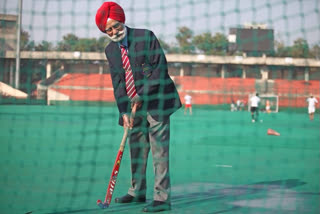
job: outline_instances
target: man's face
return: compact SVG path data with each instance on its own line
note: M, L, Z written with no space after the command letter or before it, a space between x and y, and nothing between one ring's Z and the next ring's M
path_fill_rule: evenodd
M126 28L123 23L120 22L115 20L109 19L107 22L106 26L106 30L105 31L107 35L107 37L113 41L114 42L118 42L122 40L123 40L126 35Z

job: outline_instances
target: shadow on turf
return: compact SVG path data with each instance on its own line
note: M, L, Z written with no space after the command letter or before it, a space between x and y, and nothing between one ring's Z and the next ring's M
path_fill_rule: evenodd
M280 180L259 182L245 185L234 186L226 188L212 188L205 191L178 195L172 196L172 213L175 213L175 210L184 209L188 207L196 206L200 203L204 202L220 200L231 198L233 200L237 199L237 197L252 195L268 191L294 188L298 186L304 185L307 183L296 179L289 179L285 180ZM104 211L116 212L127 211L140 207L145 204L129 204L125 205L121 205L113 206L110 208L104 209ZM95 209L86 209L72 210L60 212L52 212L46 214L59 214L82 213L86 213L96 211L101 208ZM241 206L233 206L229 209L219 210L211 213L214 214L229 212L241 208ZM319 193L303 192L296 194L313 195L319 195Z
M179 195L172 197L172 201L175 209L184 208L187 206L199 205L197 204L208 201L213 201L226 199L230 198L234 200L243 196L248 196L268 191L284 189L289 189L306 184L306 182L303 182L298 179L288 179L286 180L280 180L260 182L251 184L235 186L230 187L226 188L217 188L209 189L205 192L198 192L192 193L185 195ZM241 206L233 206L229 209L212 212L216 214L227 212L241 208ZM300 193L303 194L320 194L318 193Z

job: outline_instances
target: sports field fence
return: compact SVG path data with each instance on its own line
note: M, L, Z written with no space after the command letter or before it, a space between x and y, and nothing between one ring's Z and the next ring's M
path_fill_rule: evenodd
M151 29L159 40L167 59L168 71L177 88L182 104L186 94L192 95L192 114L184 109L185 105L171 116L170 168L172 209L169 213L319 213L319 160L320 125L319 120L319 103L317 104L314 120L309 119L307 98L312 95L320 102L320 4L318 0L297 1L275 0L240 0L224 1L196 0L158 1L138 0L124 1L117 1L124 8L127 27ZM103 1L91 0L40 0L1 0L0 5L0 208L0 213L11 214L22 213L139 213L145 204L123 205L112 202L109 209L101 210L96 204L96 200L104 198L112 169L123 133L123 128L118 125L119 114L114 97L109 65L104 53L105 47L110 41L100 32L95 23L95 14ZM124 154L113 198L124 195L130 185L130 158L128 144ZM261 101L258 117L253 124L250 112L250 96L260 93ZM153 178L152 157L148 159L147 180L147 201L151 202L153 193ZM271 134L270 129L280 135ZM270 112L265 109L269 103Z

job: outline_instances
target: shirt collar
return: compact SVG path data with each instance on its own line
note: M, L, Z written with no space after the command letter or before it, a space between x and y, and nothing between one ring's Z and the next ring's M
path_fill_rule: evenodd
M118 42L119 47L122 45L126 47L127 50L128 48L128 43L127 34L122 41Z

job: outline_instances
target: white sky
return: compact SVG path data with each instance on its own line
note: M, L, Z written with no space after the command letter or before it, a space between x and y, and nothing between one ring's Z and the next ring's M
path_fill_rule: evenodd
M291 45L294 40L298 38L303 38L307 40L310 45L316 44L320 44L320 0L202 0L114 0L124 8L126 15L126 24L131 27L144 28L151 29L160 38L170 43L174 42L178 27L185 26L193 30L195 35L205 32L210 32L214 34L218 32L223 33L227 36L230 27L239 27L246 23L262 23L275 30L275 38L282 41L287 45ZM22 25L23 29L29 32L32 40L39 42L43 40L54 42L62 40L62 37L68 33L72 33L82 38L97 38L104 35L96 28L95 19L95 15L97 10L104 1L100 0L23 0L23 6ZM18 0L0 0L0 13L11 14L17 14L18 10Z

